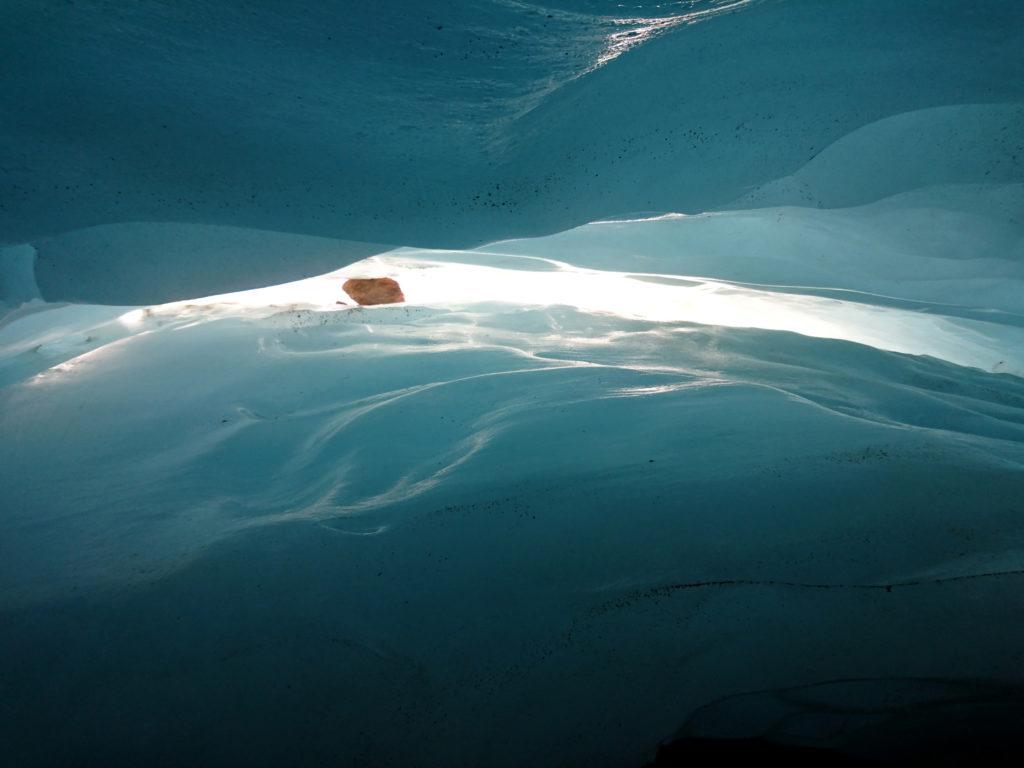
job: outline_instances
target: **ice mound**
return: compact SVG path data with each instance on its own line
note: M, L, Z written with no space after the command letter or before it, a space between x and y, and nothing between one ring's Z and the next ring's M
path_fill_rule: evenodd
M1024 5L1014 0L782 0L768 1L459 0L293 3L10 0L0 11L3 62L18 69L0 80L0 708L0 751L12 765L642 766L667 739L762 739L871 757L933 746L901 734L999 733L1022 712L1024 539ZM354 307L344 287L366 278L397 283L405 302Z
M33 304L0 326L0 433L0 474L7 502L0 541L0 589L4 610L8 725L44 723L61 748L131 763L161 748L197 761L279 764L299 742L306 757L392 764L548 764L641 765L690 712L726 696L838 679L959 678L1021 683L1015 655L1024 627L1005 612L1024 574L1017 530L1024 464L1024 331L1010 293L1004 310L941 303L948 286L912 281L881 255L850 269L795 253L789 264L802 287L760 286L690 273L719 218L748 216L757 228L792 209L594 224L549 238L499 243L473 251L393 250L322 276L269 288L148 307ZM336 303L347 278L372 272L399 280L407 304L353 309ZM885 214L872 208L795 214L797 229L815 221L838 250L857 221ZM953 247L945 256L922 250L920 277L960 274ZM722 272L755 278L756 261L739 254ZM1012 281L1014 259L977 265ZM900 227L871 229L891 249ZM36 751L9 731L5 736L28 760ZM927 701L931 685L906 683ZM904 284L917 300L893 298ZM840 273L850 288L829 288Z

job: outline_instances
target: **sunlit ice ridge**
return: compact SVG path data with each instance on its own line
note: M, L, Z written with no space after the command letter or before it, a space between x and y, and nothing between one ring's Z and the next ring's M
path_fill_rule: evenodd
M1018 764L1024 707L1024 5L946 0L551 0L126 2L10 0L0 7L0 751L13 766L689 766L765 757L801 764Z

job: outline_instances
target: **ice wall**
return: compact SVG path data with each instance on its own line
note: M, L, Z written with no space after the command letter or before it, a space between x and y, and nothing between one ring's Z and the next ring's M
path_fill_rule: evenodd
M932 182L1022 182L1019 149L1024 9L1011 0L975 4L954 0L860 1L784 0L619 5L583 2L536 4L498 0L355 3L66 3L13 0L0 9L3 45L0 242L17 244L97 225L150 221L223 225L398 245L463 247L506 237L549 233L600 218L638 211L701 212L744 198L747 205L786 202L827 206L857 204ZM267 274L286 271L266 261L288 262L294 278L321 272L319 260L255 252L247 259L254 270ZM241 265L218 270L239 275L236 285L209 282L185 266L195 296L251 286ZM107 256L115 263L133 254L133 244L114 245ZM784 190L772 181L803 173ZM833 189L813 192L819 173ZM873 146L867 166L858 139ZM109 274L103 300L117 293ZM146 260L166 234L155 233Z

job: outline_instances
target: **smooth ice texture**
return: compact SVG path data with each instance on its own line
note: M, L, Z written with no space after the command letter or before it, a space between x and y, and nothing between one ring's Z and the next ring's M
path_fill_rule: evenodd
M741 204L859 205L926 184L1024 182L1021 158L1024 6L1016 0L760 0L592 1L444 0L210 2L7 0L0 9L3 36L0 140L0 245L51 239L62 262L68 231L115 224L99 236L129 240L107 250L113 268L80 278L76 300L146 304L264 285L327 271L308 246L289 249L290 276L276 248L254 248L241 266L229 244L207 277L189 269L164 296L140 298L138 287L167 275L161 264L123 266L141 245L117 227L142 222L220 225L388 244L464 248L504 238L548 234L599 219L640 211L697 213ZM142 247L146 255L172 236L162 231ZM85 241L85 265L98 263L90 234ZM179 263L181 249L171 249L166 258ZM234 284L221 264L233 261Z
M980 733L1020 719L1024 666L1024 14L1018 2L787 0L618 4L599 0L320 3L14 2L0 8L0 103L0 574L0 752L17 765L642 766L665 738L765 738L874 756L911 751L936 728ZM349 277L398 280L406 303L356 308L341 287Z
M846 679L897 679L932 711L934 679L1019 681L1021 538L1019 523L1024 470L1024 325L1010 290L1007 309L894 298L905 281L865 262L843 290L827 289L813 254L786 251L802 289L770 288L693 275L679 247L677 276L663 248L735 214L593 224L549 238L498 243L476 251L393 250L330 274L272 288L144 308L29 304L0 330L0 424L6 508L0 558L7 633L7 721L15 729L56 728L59 750L87 750L113 762L141 760L157 749L179 759L277 764L295 755L350 764L639 764L694 711L726 696ZM341 305L345 278L386 275L401 282L407 304L362 309ZM857 220L902 209L899 199L886 206L795 215L797 224L834 222L818 235L838 249ZM947 298L958 260L924 255L935 281L909 282L909 295ZM1019 283L1019 262L994 260L985 269ZM765 728L759 714L727 721L742 736ZM871 725L888 723L892 700L883 684ZM734 277L756 260L720 257L719 270ZM573 266L580 240L608 243ZM796 742L847 746L811 729ZM629 243L658 273L594 268L640 266ZM39 754L9 732L21 755Z

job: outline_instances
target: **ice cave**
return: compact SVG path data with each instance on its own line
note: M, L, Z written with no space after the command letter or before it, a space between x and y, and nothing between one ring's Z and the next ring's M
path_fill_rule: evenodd
M0 0L0 765L31 767L641 768L777 760L786 765L1024 765L1024 2L992 0Z

